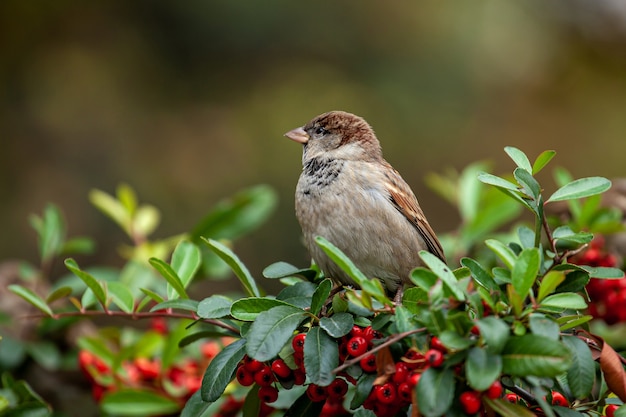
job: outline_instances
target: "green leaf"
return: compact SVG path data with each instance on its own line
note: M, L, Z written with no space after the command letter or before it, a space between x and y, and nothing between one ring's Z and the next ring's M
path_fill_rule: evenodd
M285 306L293 308L297 307L280 300L268 298L253 297L236 300L232 305L230 313L235 319L243 321L254 321L260 313L267 311L274 307L281 306Z
M527 296L537 277L540 265L540 256L538 248L529 248L523 250L516 261L512 270L512 284L518 294L523 298Z
M230 266L233 271L240 281L248 295L254 297L260 297L261 293L258 288L256 282L245 265L240 260L227 246L215 240L211 239L202 238L202 241L215 253Z
M541 153L535 160L533 164L532 170L532 174L535 175L541 171L551 160L557 153L553 150L546 150Z
M179 404L175 401L152 391L142 390L124 389L110 392L104 395L100 404L101 410L106 413L121 416L140 416L175 413L179 411Z
M53 316L55 314L53 312L45 301L31 290L16 284L8 285L8 289L15 294L19 296L49 316Z
M539 313L532 313L529 318L529 327L533 334L544 336L549 338L553 340L558 340L560 336L560 331L558 323L551 318Z
M72 258L68 258L64 262L67 268L73 273L81 279L93 293L102 306L106 306L107 301L105 291L102 285L90 274L80 269L78 265Z
M127 313L131 313L133 311L135 302L132 294L129 288L122 283L115 281L111 281L106 283L108 293L111 297L113 302L123 311Z
M316 290L312 297L310 313L317 316L320 312L325 303L329 296L333 285L331 279L325 279L319 283Z
M155 207L151 205L142 205L137 209L132 217L132 232L138 236L146 237L153 233L159 224L161 215L159 210Z
M589 177L585 178L582 178L569 183L561 187L550 196L546 202L564 201L565 200L578 199L602 193L608 190L611 186L611 181L602 177Z
M491 352L496 353L501 352L509 339L510 333L509 325L501 319L495 316L488 316L477 321L476 324L479 328L481 337Z
M503 364L503 373L523 377L531 376L552 378L564 372L566 372L571 363L571 355L568 348L558 341L553 340L544 336L529 334L521 336L510 337L507 342L502 352Z
M199 309L199 305L198 301L194 300L186 299L175 299L163 301L152 307L149 311L153 312L165 309L177 309L187 311L195 312Z
M344 312L339 312L341 313L336 313L329 317L322 317L319 322L319 326L329 335L335 338L339 338L344 336L348 334L351 330L354 324L354 319L352 315Z
M513 269L517 257L510 247L498 240L493 239L489 239L485 241L486 246L490 248L504 263L509 269Z
M58 347L50 341L39 341L37 342L32 342L25 345L26 350L35 361L36 362L47 371L54 371L58 370L62 364L62 357Z
M258 227L266 221L277 205L277 194L272 188L266 185L258 185L242 191L217 203L211 212L206 215L193 229L190 235L191 240L198 243L201 237L216 239L223 239L234 240Z
M560 226L555 229L552 234L553 238L563 241L570 242L577 244L582 244L591 242L593 238L593 234L588 232L574 232L569 226L565 225L564 226Z
M438 417L445 414L452 404L454 397L455 387L454 372L447 368L442 370L430 366L422 375L417 386L417 402L419 406L419 411L426 417Z
M301 277L308 280L310 279L314 279L317 274L315 270L308 268L304 269L296 267L288 263L284 262L277 262L270 265L265 268L262 273L265 278L272 279L278 279L290 277Z
M557 319L557 322L560 326L561 332L572 328L577 327L593 319L593 316L589 315L572 315L568 316L562 316Z
M350 404L350 409L355 409L361 406L368 397L368 396L372 390L373 384L377 376L374 374L363 374L357 381L354 395Z
M456 350L464 350L468 348L474 344L474 341L468 338L464 337L460 335L455 331L451 330L444 330L439 336L439 338L444 345L449 349Z
M517 166L530 173L532 172L532 168L529 160L526 154L517 148L510 146L505 146L504 150L510 158L514 161Z
M586 343L574 336L564 336L562 340L565 346L570 350L572 357L572 363L567 372L567 378L568 384L574 396L579 399L586 398L593 388L595 377L595 364L590 350Z
M95 242L91 238L83 237L76 237L68 239L64 242L60 252L62 254L70 255L71 254L92 254L95 249Z
M183 287L186 288L194 277L201 264L201 250L194 244L187 241L180 241L176 247L172 255L171 266L179 278ZM177 293L171 285L168 285L167 291L168 297L170 299L175 297Z
M318 327L313 327L306 335L304 347L304 364L307 376L311 382L320 386L327 386L335 379L335 375L331 372L338 366L339 360L339 355L337 342L329 336Z
M100 190L95 189L90 192L88 197L90 202L104 214L110 218L122 228L126 233L130 235L131 230L131 214L124 205L112 196Z
M500 375L502 368L502 359L499 355L491 353L486 349L478 347L474 347L469 352L465 366L465 371L469 386L478 391L484 391L489 388L492 384Z
M504 190L511 191L517 193L518 189L517 185L503 178L487 173L480 173L478 176L478 180L486 184L492 185Z
M580 267L589 272L589 278L610 279L620 279L624 278L624 271L617 268L609 267L592 267L584 265Z
M482 400L484 402L492 409L496 412L498 416L505 417L536 417L535 413L528 409L528 407L508 402L507 400L501 399L490 399L485 396Z
M180 417L211 417L216 415L218 411L219 404L206 402L202 400L201 394L201 390L197 390L189 399L181 412Z
M461 288L459 288L459 283L454 274L445 263L441 261L438 257L427 251L423 250L419 252L420 257L423 261L443 282L447 288L452 294L456 300L461 301L465 300L465 295Z
M200 301L197 307L197 313L199 317L206 319L214 319L229 316L233 300L227 297L220 295L213 295Z
M49 304L53 303L53 302L66 297L72 294L73 291L71 287L67 286L63 286L58 288L53 291L47 296L45 301Z
M455 195L458 195L458 205L461 217L465 223L471 222L479 213L482 183L476 179L481 171L485 171L486 165L483 163L475 163L466 167L463 171L458 181L458 193L455 189Z
M160 295L153 291L148 289L143 288L139 289L147 296L154 301L154 302L159 303L163 302L163 298Z
M259 314L256 319L252 324L249 331L246 336L248 340L246 347L246 351L249 356L260 361L266 361L275 357L290 339L294 332L307 315L304 311L298 308L289 306L278 306L270 309Z
M521 168L516 168L514 172L514 176L522 188L524 193L526 195L534 200L538 199L541 192L541 187L539 184L529 171Z
M64 243L66 231L66 227L60 210L54 204L47 204L41 218L35 215L30 216L31 226L37 231L40 257L44 263L49 261L61 252Z
M323 401L313 402L309 399L307 394L305 393L298 397L288 410L285 411L284 417L316 417L321 415L324 403Z
M537 302L541 302L545 297L553 293L556 289L565 279L565 275L563 271L552 270L545 275L542 279L540 284L538 293L537 298Z
M201 397L204 402L214 402L223 394L227 386L233 378L237 367L245 355L246 339L240 339L226 346L209 364L204 374L201 390Z
M157 258L149 258L149 263L165 278L168 283L175 291L181 298L187 299L189 298L181 281L177 274L172 267L163 261Z
M489 291L498 291L500 289L489 272L488 272L474 259L465 257L461 259L460 263L471 271L472 276L475 282L481 286Z
M575 293L571 293L566 292L562 293L558 293L547 297L541 302L540 307L551 307L567 309L581 310L587 308L587 304L582 296Z

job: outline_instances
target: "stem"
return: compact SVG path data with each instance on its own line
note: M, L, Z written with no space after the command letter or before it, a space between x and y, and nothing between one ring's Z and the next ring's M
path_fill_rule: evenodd
M87 311L67 312L56 313L52 318L55 319L66 317L99 316L118 317L135 320L149 318L161 317L170 318L175 318L195 320L199 320L199 318L194 314L159 312L141 312L127 313L120 311L114 311L110 310L106 311L86 310ZM200 319L202 322L216 326L229 331L239 336L240 330L234 327L218 320L210 319ZM23 318L36 318L49 317L48 315L40 314L26 316Z
M374 347L370 350L363 354L350 360L345 362L340 366L336 368L331 373L336 374L359 362L364 358L404 338L417 333L422 332L426 330L426 328L418 328L391 336L391 337L384 342Z

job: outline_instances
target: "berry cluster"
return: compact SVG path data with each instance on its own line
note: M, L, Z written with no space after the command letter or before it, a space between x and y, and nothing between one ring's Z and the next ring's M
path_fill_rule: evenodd
M608 324L614 324L620 322L626 322L626 311L623 307L626 302L626 278L613 280L605 279L592 279L586 286L589 296L592 301L589 306L589 313L596 318L602 319ZM571 260L573 263L595 267L617 267L617 260L616 256L606 250L604 238L601 236L596 236L590 244L589 248Z

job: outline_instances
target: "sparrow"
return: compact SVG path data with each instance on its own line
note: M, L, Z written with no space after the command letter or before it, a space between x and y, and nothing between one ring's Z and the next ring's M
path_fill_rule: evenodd
M361 117L342 111L333 111L317 116L303 126L287 132L285 136L303 145L302 170L295 192L295 211L302 230L304 243L314 261L327 276L340 285L356 286L355 282L325 254L315 242L317 236L324 237L346 254L367 277L380 279L388 294L396 294L396 302L401 295L404 285L411 285L409 274L413 268L424 265L418 254L420 250L426 250L434 254L445 263L445 256L440 243L424 214L413 192L397 171L384 159L379 141L370 125Z

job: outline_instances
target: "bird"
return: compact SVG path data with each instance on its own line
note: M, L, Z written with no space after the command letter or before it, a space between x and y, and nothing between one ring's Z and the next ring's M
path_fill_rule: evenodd
M388 295L396 294L395 301L401 300L401 295L405 285L412 285L408 274L416 267L425 265L419 255L419 251L426 250L434 254L445 263L446 259L441 244L425 216L412 190L400 175L383 157L381 145L372 127L362 117L343 111L331 111L317 116L304 125L285 133L286 137L303 145L302 170L295 190L295 211L302 230L304 244L312 258L319 268L338 285L356 287L354 280L325 254L315 241L317 236L321 236L339 248L368 278L380 280Z

